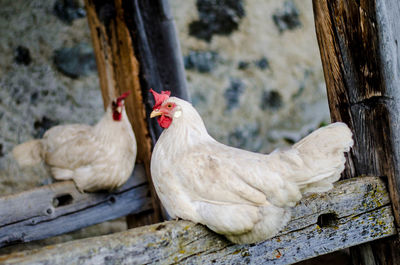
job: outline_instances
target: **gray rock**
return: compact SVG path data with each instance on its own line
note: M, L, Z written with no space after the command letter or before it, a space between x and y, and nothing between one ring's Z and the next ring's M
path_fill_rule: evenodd
M207 73L212 71L216 66L217 61L219 57L217 52L213 51L190 51L188 55L184 57L184 61L185 69L190 70L196 70L202 73Z
M261 58L255 62L255 65L262 70L264 70L268 68L269 68L269 62L267 58L265 57L263 57Z
M85 43L81 43L77 45L69 48L63 48L55 50L53 58L55 65L60 72L67 76L73 78L77 78L81 76L85 76L92 72L96 71L96 63L94 55L93 48L89 44Z
M78 0L57 0L54 5L54 13L59 19L68 24L72 24L72 21L78 18L81 18L86 16L86 12L84 6L81 6L81 5Z
M193 21L189 26L189 34L198 38L209 42L214 34L223 35L228 35L237 30L240 20L245 16L245 12L242 0L197 0L196 4L199 14L199 21Z
M30 52L28 48L23 46L19 46L15 49L14 54L14 61L18 64L28 65L30 64L32 60L31 59Z
M261 102L260 106L262 110L268 110L266 109L272 110L276 110L280 109L283 105L282 97L278 91L272 90L274 91L264 91L263 96L262 94Z
M273 20L279 31L282 32L286 30L292 30L301 26L301 23L299 17L299 13L298 9L292 0L284 1L284 5L282 9L277 10L273 16Z
M229 111L235 108L239 105L239 100L241 95L244 91L245 90L245 86L243 82L239 79L235 78L231 78L230 80L230 84L229 88L225 91L224 95L227 103L226 109Z
M248 69L248 68L250 64L249 62L245 61L240 61L238 64L238 69L240 70L244 70Z

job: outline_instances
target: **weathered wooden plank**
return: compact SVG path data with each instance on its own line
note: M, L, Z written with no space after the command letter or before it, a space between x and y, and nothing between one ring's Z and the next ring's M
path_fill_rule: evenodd
M105 192L101 193L80 193L76 188L72 181L63 182L59 182L20 193L0 198L0 247L16 243L28 242L53 236L69 232L88 226L128 215L128 214L142 212L151 208L149 197L147 196L148 190L143 167L141 165L137 165L132 176L124 186L112 193Z
M288 227L277 236L262 243L249 245L235 245L202 226L185 221L172 221L134 229L106 236L85 239L47 247L38 250L22 252L4 256L0 256L0 262L4 264L147 264L251 264L289 264L347 247L396 234L393 216L391 210L389 197L384 184L379 178L368 177L364 178L347 180L336 184L334 189L327 193L318 195L314 194L305 198L293 209L293 218Z
M384 0L376 0L376 10L379 45L379 50L382 63L382 77L385 83L386 92L389 98L388 105L390 120L393 153L392 154L395 166L394 168L395 172L394 177L390 176L389 179L389 190L398 228L400 225L400 142L400 58L400 49L399 45L400 39L400 25L399 21L400 15L400 2L395 0L390 1Z
M126 111L135 133L137 144L137 161L143 163L150 188L152 200L152 204L154 211L148 212L148 214L137 216L135 226L139 226L143 223L154 223L160 221L160 208L150 175L150 163L152 142L150 136L149 126L146 120L147 116L143 98L143 93L141 87L139 63L135 53L128 23L130 14L124 10L122 0L107 0L103 1L85 0L88 21L91 32L104 104L106 106L113 97L120 94L125 91L130 91L131 95L126 100Z
M394 215L400 227L400 122L399 108L400 104L400 71L398 41L400 37L400 25L397 21L400 14L400 1L373 0L369 1L333 0L314 0L313 4L316 30L325 77L332 120L346 122L353 131L355 144L348 157L348 163L345 173L346 178L363 175L387 176ZM372 247L362 247L358 250L352 248L353 265L400 264L400 253L392 250L400 247L399 240L379 241Z
M154 144L162 130L155 121L149 118L153 102L148 89L152 88L157 91L166 90L171 90L174 95L188 100L188 95L182 57L174 23L167 0L147 1L139 1L105 0L101 1L85 0L88 20L91 31L105 107L113 96L129 89L133 93L127 100L127 113L136 135L138 146L137 160L144 163L152 196L153 212L146 214L137 215L133 218L128 218L130 227L160 221L160 205L153 187L149 169L152 143Z

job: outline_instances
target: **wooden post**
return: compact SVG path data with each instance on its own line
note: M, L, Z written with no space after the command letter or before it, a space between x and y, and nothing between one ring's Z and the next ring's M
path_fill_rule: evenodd
M348 166L344 174L346 178L370 174L385 177L388 181L391 200L397 226L400 226L400 177L399 151L400 147L399 112L400 94L398 40L400 36L400 24L396 23L400 15L400 3L394 0L390 1L376 0L363 1L341 0L313 0L313 4L316 30L325 77L332 120L346 122L353 131L355 144L348 158ZM397 238L374 243L372 247L366 246L352 249L354 264L400 264L400 255L397 248L399 243Z
M173 94L188 99L181 55L167 1L140 1L134 0L130 1L120 0L85 0L87 14L95 52L104 104L106 107L110 99L123 92L128 90L132 92L126 101L127 113L135 133L138 145L137 161L143 163L150 186L154 211L150 213L137 215L133 218L128 218L128 226L133 227L157 222L161 220L160 207L150 176L150 169L151 149L161 131L158 125L149 119L153 101L148 92L150 88L158 91L167 89L171 90Z

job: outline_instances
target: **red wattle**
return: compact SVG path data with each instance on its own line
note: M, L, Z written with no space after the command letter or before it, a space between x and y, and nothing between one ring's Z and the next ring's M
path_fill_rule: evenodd
M160 116L157 120L159 124L162 128L168 128L172 122L172 118L168 117L164 115Z
M114 111L113 114L113 120L116 121L120 121L122 117L122 114L117 111Z

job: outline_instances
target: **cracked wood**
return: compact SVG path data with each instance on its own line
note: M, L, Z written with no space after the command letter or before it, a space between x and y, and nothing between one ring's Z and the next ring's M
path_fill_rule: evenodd
M387 90L387 84L384 73L385 63L381 57L379 24L376 17L376 1L341 1L337 0L331 1L325 0L321 1L313 0L315 19L315 24L327 88L331 116L333 121L342 121L349 125L354 134L354 145L348 158L349 163L346 169L346 178L370 174L380 176L386 176L389 181L390 193L398 226L400 222L399 212L400 208L400 200L396 167L400 167L394 161L394 147L400 139L393 138L393 126L391 114L400 112L392 102L398 97L395 92Z
M366 177L346 180L335 184L335 188L329 192L321 194L313 194L302 199L298 205L294 207L292 220L286 228L277 236L262 243L247 245L234 245L222 237L201 226L185 221L171 221L133 229L123 232L105 236L80 240L47 247L36 250L22 252L0 257L0 263L5 264L148 264L264 264L290 264L351 246L396 234L389 198L385 185L378 177Z
M88 226L125 216L132 213L137 213L145 211L151 208L150 198L147 196L148 190L143 167L137 164L133 174L126 184L113 193L104 192L102 193L80 193L76 188L72 181L59 182L20 193L0 198L0 247L18 243L28 242L66 233Z
M400 36L400 25L397 21L400 15L400 1L373 0L369 1L333 0L313 0L315 24L327 88L331 116L333 121L342 121L348 124L353 131L355 144L348 157L348 163L344 174L346 178L369 174L387 177L389 184L390 197L397 225L400 226L400 117L399 113L400 105L400 70L398 40ZM398 251L400 243L397 237L391 239L373 243L373 246L361 246L359 251L352 249L353 265L362 264L366 265L383 264L394 265L400 263L400 255Z
M107 0L103 1L85 0L88 21L90 29L96 59L104 105L107 106L110 100L116 96L126 91L130 91L131 95L126 98L126 111L135 133L137 145L137 161L143 163L151 191L153 211L143 214L137 215L131 223L132 226L138 226L157 222L161 220L160 215L160 208L156 193L152 185L150 170L151 149L152 145L147 118L140 81L140 70L129 29L127 19L127 15L124 10L122 0Z
M130 1L116 0L105 0L101 1L85 0L89 24L91 31L105 105L115 92L131 90L133 95L126 103L128 114L137 138L138 146L138 159L144 163L152 195L154 212L149 215L143 214L134 218L128 218L128 226L135 226L160 220L160 205L151 181L149 168L151 152L151 145L155 143L162 130L155 120L149 118L153 104L153 100L148 90L151 88L159 92L163 90L170 90L173 95L188 100L189 96L187 89L182 56L173 18L170 11L168 0L148 1L134 0Z

